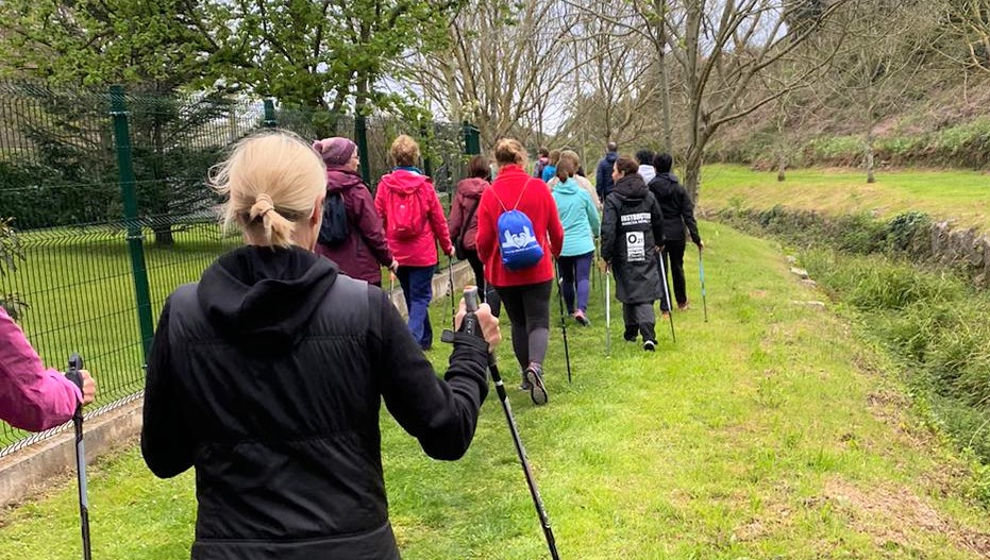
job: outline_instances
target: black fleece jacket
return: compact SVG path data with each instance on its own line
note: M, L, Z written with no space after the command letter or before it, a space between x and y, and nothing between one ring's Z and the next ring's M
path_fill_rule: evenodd
M419 440L425 452L436 459L456 460L466 452L475 432L479 409L487 393L486 343L476 336L458 334L444 381L438 378L402 319L381 290L338 274L336 265L309 252L246 246L223 256L203 274L200 284L183 286L170 297L163 310L150 357L146 381L142 451L147 465L158 477L170 477L196 467L198 510L193 559L239 560L333 558L366 559L399 558L389 523L381 462L379 416L381 399L402 427Z

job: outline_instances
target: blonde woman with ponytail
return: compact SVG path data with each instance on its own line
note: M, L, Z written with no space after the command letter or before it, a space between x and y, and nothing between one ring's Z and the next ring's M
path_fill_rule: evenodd
M243 230L245 245L222 256L204 272L199 282L177 288L164 305L148 363L141 448L147 465L158 477L169 478L195 467L199 508L192 559L236 558L246 560L302 558L399 559L398 550L389 522L381 461L379 419L381 401L432 458L454 460L463 455L472 440L480 407L487 393L486 373L487 355L500 340L498 323L484 304L479 312L482 334L457 333L447 374L439 378L382 290L341 274L335 263L314 253L326 190L326 171L320 155L294 135L278 132L251 137L239 142L210 178L215 189L226 197L224 221Z

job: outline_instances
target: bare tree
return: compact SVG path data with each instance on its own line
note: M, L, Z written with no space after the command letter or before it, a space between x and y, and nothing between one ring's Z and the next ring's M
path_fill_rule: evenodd
M949 59L958 64L967 68L974 68L990 74L990 0L945 0L942 4L944 8L945 20L948 28L961 40L962 47L961 52L955 48L957 44L953 43L951 48L941 50Z
M512 134L526 142L534 132L532 125L539 129L554 111L554 104L563 101L553 95L565 85L562 77L570 74L574 61L568 54L570 30L576 22L574 15L561 2L532 0L469 0L448 26L448 47L437 52L414 58L420 87L433 104L452 120L470 120L478 126L484 143L491 145L497 138Z
M933 36L927 28L930 20L915 16L926 3L917 1L893 0L857 0L843 18L848 37L847 48L838 56L835 74L830 82L833 95L844 103L856 107L862 116L864 161L868 183L875 183L875 145L877 124L902 103L905 93L915 85L913 78L922 67L924 59L924 44L931 41Z

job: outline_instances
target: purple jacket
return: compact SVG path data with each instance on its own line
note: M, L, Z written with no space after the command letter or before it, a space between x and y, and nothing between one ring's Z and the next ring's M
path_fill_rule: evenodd
M377 285L381 284L381 267L391 264L393 257L387 245L381 219L376 212L373 198L358 173L338 167L329 167L327 171L327 195L339 192L343 198L348 217L349 235L347 240L333 247L316 244L316 252L335 262L343 273L353 278L364 280Z
M30 431L41 431L64 423L71 419L77 407L82 401L82 394L77 386L55 370L45 369L39 356L31 346L18 326L4 310L0 307L0 418L15 427Z

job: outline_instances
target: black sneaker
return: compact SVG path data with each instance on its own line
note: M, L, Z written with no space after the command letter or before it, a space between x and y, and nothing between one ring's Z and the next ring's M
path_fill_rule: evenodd
M519 390L528 392L531 388L531 384L528 380L526 370L522 370L520 374L521 375L522 381L519 387Z
M643 349L646 351L651 352L655 352L656 344L656 342L652 340L646 340L643 344Z
M548 401L548 394L542 378L542 373L537 367L531 366L526 369L525 374L526 380L530 386L529 390L531 398L534 404L539 405L545 405Z

